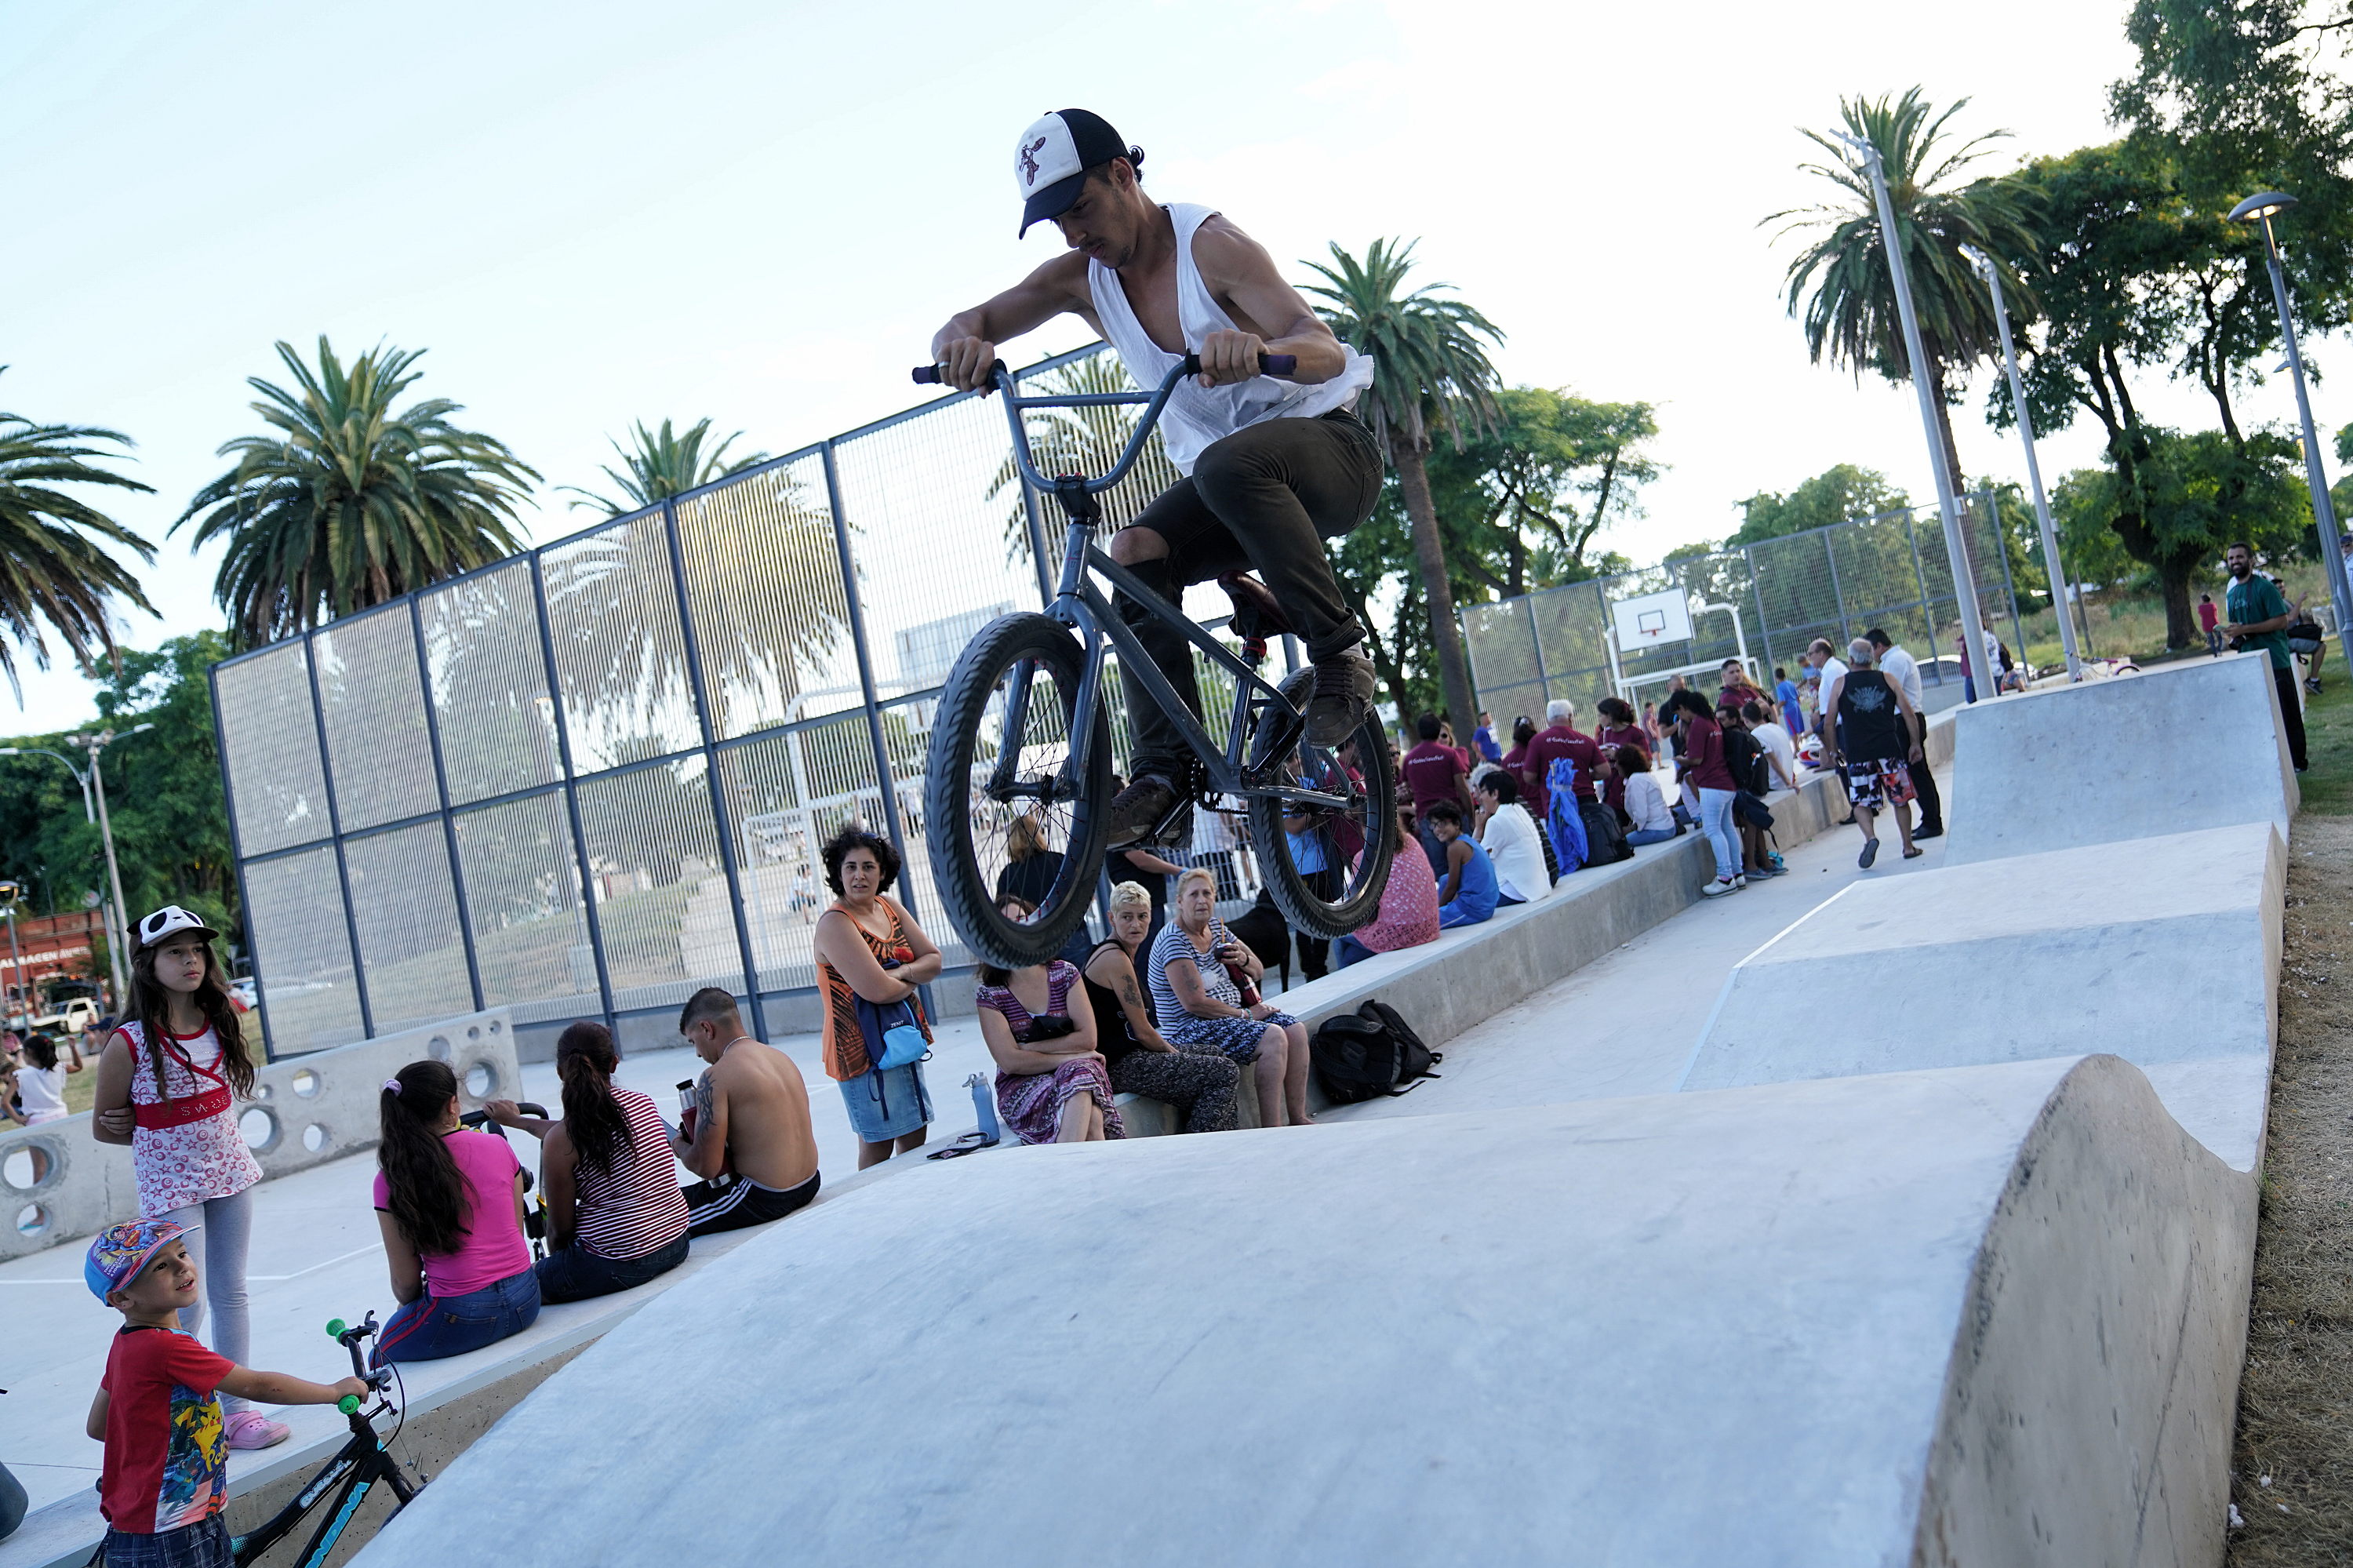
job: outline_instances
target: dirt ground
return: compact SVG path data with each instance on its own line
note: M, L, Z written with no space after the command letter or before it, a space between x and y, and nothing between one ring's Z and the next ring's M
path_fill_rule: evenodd
M2265 1155L2248 1356L2242 1388L2232 1493L2243 1525L2229 1532L2231 1568L2290 1568L2353 1563L2353 818L2307 810L2296 820L2291 841L2279 1033Z

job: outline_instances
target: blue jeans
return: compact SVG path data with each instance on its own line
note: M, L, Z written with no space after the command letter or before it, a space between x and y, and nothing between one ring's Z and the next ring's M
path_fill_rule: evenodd
M1701 803L1700 822L1714 849L1719 880L1729 880L1741 873L1744 862L1740 842L1733 823L1732 809L1738 791L1703 788L1699 791Z
M1374 950L1367 948L1351 933L1336 938L1333 952L1333 961L1335 969L1343 969L1375 956Z
M159 1532L137 1533L108 1530L102 1543L102 1557L107 1568L231 1568L234 1561L230 1535L221 1515L215 1514L195 1523Z
M529 1329L539 1314L542 1301L536 1273L528 1268L474 1292L449 1298L425 1296L399 1307L382 1328L370 1363L376 1368L394 1363L448 1358L475 1351Z
M1629 846L1637 847L1670 841L1679 835L1675 828L1661 828L1630 832L1625 838Z
M610 1294L641 1286L682 1263L689 1254L689 1235L682 1231L672 1242L638 1258L613 1260L587 1252L576 1244L550 1253L533 1267L542 1302L555 1304Z

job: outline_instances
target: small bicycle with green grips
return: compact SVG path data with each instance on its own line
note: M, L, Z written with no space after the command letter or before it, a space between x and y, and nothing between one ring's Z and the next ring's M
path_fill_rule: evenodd
M394 1513L412 1500L426 1481L411 1478L387 1450L389 1441L375 1431L375 1417L389 1413L396 1417L393 1436L397 1437L399 1412L390 1396L397 1380L392 1368L370 1371L361 1347L378 1331L373 1310L356 1326L336 1318L327 1324L326 1332L348 1350L354 1376L369 1383L378 1401L369 1409L358 1396L345 1395L336 1405L351 1425L352 1437L272 1518L254 1531L231 1538L234 1559L239 1566L255 1563L292 1533L323 1500L329 1508L293 1563L294 1568L322 1568L368 1496L380 1483L392 1492Z

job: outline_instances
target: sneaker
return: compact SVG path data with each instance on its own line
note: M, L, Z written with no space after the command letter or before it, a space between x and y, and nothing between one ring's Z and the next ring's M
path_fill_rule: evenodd
M1700 888L1700 897L1714 897L1725 895L1737 890L1737 885L1730 878L1718 878Z
M1913 835L1915 842L1936 839L1944 835L1945 828L1941 824L1915 830Z
M1117 795L1110 805L1107 848L1119 849L1147 841L1167 842L1183 842L1169 835L1179 826L1183 829L1183 840L1190 840L1190 809L1178 812L1179 821L1155 838L1153 833L1181 802L1176 785L1166 775L1154 773L1140 776Z
M1733 884L1736 890L1745 889L1747 885L1747 876L1746 873L1736 874L1733 879Z
M1876 838L1868 839L1858 859L1858 866L1862 869L1870 869L1873 863L1880 846L1879 842Z
M1315 662L1313 692L1305 711L1305 740L1312 746L1328 749L1341 745L1366 721L1376 689L1376 673L1371 662L1352 646Z
M290 1428L285 1424L270 1420L254 1409L245 1408L230 1415L226 1424L227 1445L229 1449L248 1451L268 1448L286 1440L290 1435Z

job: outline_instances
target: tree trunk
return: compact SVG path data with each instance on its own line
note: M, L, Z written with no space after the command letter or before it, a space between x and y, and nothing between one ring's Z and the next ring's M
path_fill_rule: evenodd
M2167 646L2169 651L2178 651L2202 641L2202 634L2196 629L2189 591L2192 559L2181 556L2170 556L2158 566L2167 622Z
M1390 433L1391 460L1398 477L1402 499L1411 523L1414 546L1428 607L1431 637L1446 705L1458 735L1467 736L1477 711L1472 693L1439 527L1421 449L1393 427ZM1410 716L1400 714L1400 720L1410 724Z
M1933 369L1930 386L1937 426L1937 434L1952 492L1957 499L1964 492L1963 473L1946 397L1946 388L1943 366L1939 363Z

